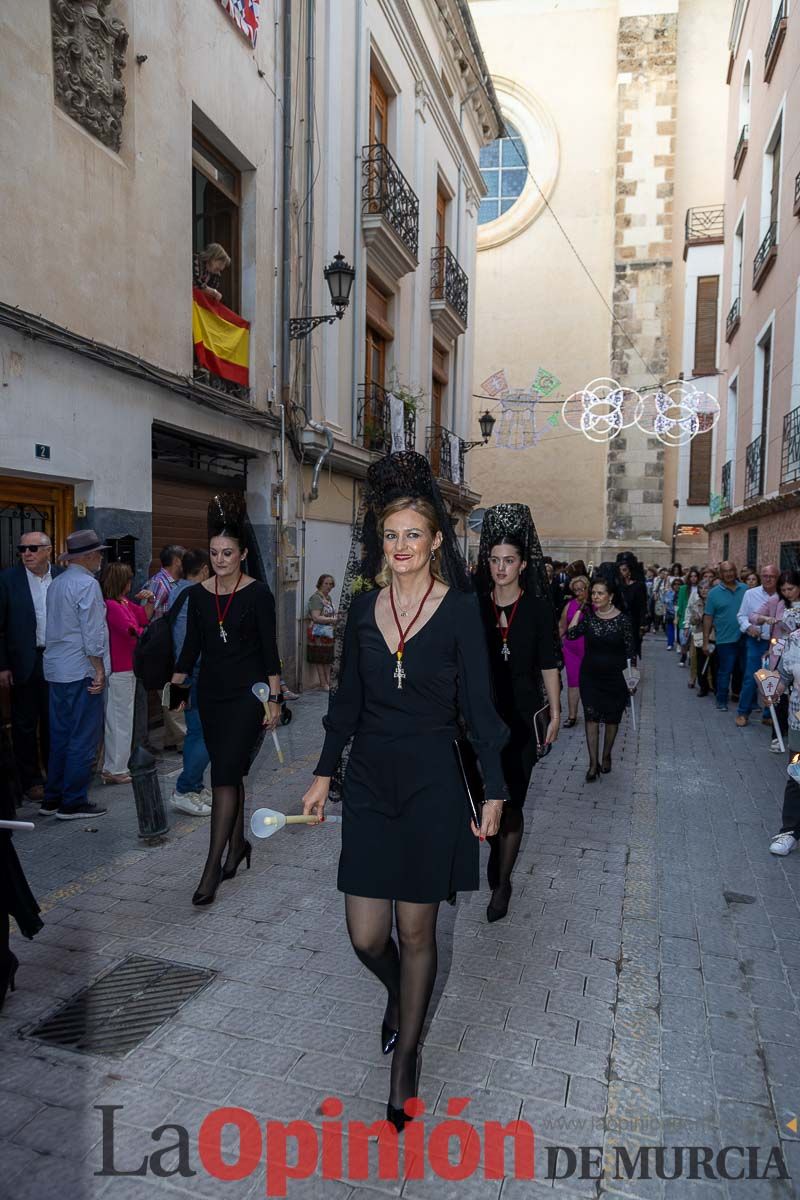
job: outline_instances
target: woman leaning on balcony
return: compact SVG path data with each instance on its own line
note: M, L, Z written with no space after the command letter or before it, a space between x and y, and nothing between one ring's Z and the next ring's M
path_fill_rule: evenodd
M207 245L204 250L193 256L193 287L198 288L215 301L220 301L222 297L220 288L222 272L230 266L231 260L229 255L220 244L212 242Z

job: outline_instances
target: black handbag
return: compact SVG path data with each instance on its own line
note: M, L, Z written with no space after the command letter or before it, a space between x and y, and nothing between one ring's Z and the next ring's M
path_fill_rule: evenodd
M480 828L482 807L486 800L484 783L477 757L473 745L465 735L453 740L453 747L471 812L472 819L477 827Z

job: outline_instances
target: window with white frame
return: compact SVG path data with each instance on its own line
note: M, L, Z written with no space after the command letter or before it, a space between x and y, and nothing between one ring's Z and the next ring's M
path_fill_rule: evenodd
M755 371L753 401L753 416L752 435L753 439L767 434L768 428L771 393L772 360L773 348L773 320L772 318L757 340L755 356Z
M781 111L776 121L767 143L764 155L764 161L762 178L761 235L762 241L771 230L774 242L778 243L782 154L782 133L783 115Z
M742 279L744 255L745 215L744 210L735 229L732 250L731 297L731 303L742 298Z
M731 463L731 496L733 492L733 474L735 469L738 417L738 372L730 381L728 388L726 419L726 433L725 462Z
M739 113L739 131L750 124L751 90L751 62L749 56L743 72L740 94Z

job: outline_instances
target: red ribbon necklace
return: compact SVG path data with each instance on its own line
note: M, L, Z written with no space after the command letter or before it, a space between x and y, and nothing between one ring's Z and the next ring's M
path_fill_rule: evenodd
M396 654L397 663L394 673L394 677L397 681L397 689L402 690L404 680L406 676L402 662L406 639L412 628L419 618L425 603L430 595L436 580L432 577L427 590L414 617L404 630L400 623L395 604L393 589L390 584L390 599L392 611L399 635L399 642Z
M223 643L227 643L227 634L224 628L224 621L226 618L234 597L242 578L241 571L235 586L228 598L223 609L220 605L218 589L218 576L215 574L215 600L218 623L221 638Z
M497 627L500 632L502 641L502 646L501 655L506 662L510 657L510 650L508 646L507 639L517 611L518 606L522 597L522 592L521 590L513 606L505 627L502 626L500 620L501 612L496 603L494 589L493 590L491 596L493 606L497 623Z

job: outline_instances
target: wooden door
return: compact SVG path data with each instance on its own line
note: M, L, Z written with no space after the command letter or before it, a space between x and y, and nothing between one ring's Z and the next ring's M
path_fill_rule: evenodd
M386 144L388 137L388 94L373 71L370 76L369 127L369 145Z
M64 550L66 536L74 529L74 489L72 485L6 476L0 479L0 570L13 566L19 561L16 550L21 534L38 530L47 533L53 544L53 560Z
M152 483L153 508L152 515L152 543L153 557L148 574L158 568L157 557L163 546L175 544L181 545L186 549L208 549L207 511L209 502L220 490L219 483L213 484L200 481L186 481L154 475ZM225 490L235 490L235 484L227 484Z

